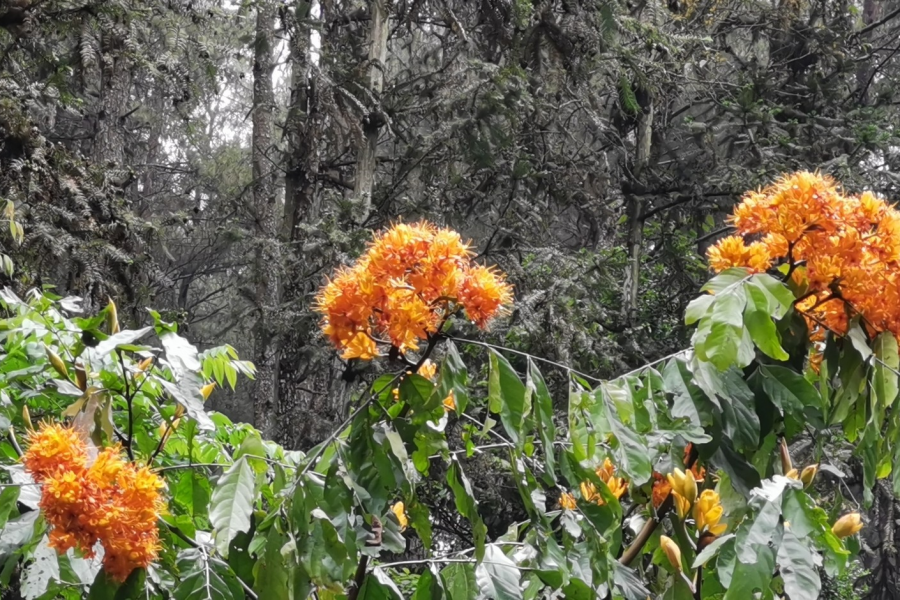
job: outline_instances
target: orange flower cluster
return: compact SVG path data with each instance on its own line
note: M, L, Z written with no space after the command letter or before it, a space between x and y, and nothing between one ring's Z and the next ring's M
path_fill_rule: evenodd
M445 319L463 309L470 320L482 327L512 300L511 287L495 269L472 263L470 249L456 232L424 222L416 224L398 224L376 237L366 253L352 267L340 269L316 297L316 310L323 315L322 329L346 359L355 358L370 360L378 355L377 342L383 339L401 352L418 349L420 341L435 333Z
M43 484L40 506L51 529L49 544L61 553L76 547L84 556L93 557L95 544L99 541L104 549L103 567L110 576L119 581L124 581L134 568L146 567L156 558L159 548L157 519L164 506L159 491L163 484L160 478L145 467L138 467L123 460L118 446L103 449L90 465L87 445L74 429L55 424L43 424L39 430L30 434L30 447L23 457L23 463L36 482Z
M806 172L800 172L783 178L767 188L746 194L730 218L738 234L722 239L708 251L709 264L716 273L731 267L744 267L753 272L763 272L781 263L792 263L794 281L809 292L796 307L806 316L815 337L829 330L842 334L847 331L849 319L858 314L870 334L886 330L900 335L900 212L869 192L856 196L843 194L830 177ZM758 239L747 244L749 235Z
M597 475L607 486L611 494L619 499L626 493L628 486L628 482L623 478L619 477L615 477L615 467L608 457L601 466L597 467L595 471ZM583 481L580 485L581 496L585 501L594 503L601 506L605 504L605 501L595 485L589 481ZM574 510L576 506L575 498L570 493L564 492L559 501L561 507L570 510Z

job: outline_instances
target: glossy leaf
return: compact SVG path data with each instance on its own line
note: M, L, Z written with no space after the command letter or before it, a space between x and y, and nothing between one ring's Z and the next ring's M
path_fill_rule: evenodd
M515 443L521 446L525 438L524 426L525 420L531 409L530 393L526 393L526 388L517 374L506 358L495 351L490 352L490 371L488 383L488 394L491 411L500 414L501 421L508 436Z
M220 478L212 494L209 513L210 521L216 531L215 536L217 549L222 556L227 558L229 545L232 539L240 532L245 532L249 530L251 524L250 519L253 508L255 493L255 475L250 465L246 459L239 459L228 468Z
M483 597L495 600L524 600L520 586L521 580L520 571L512 560L503 553L499 546L490 543L485 549L484 558L477 566L475 572L478 589Z

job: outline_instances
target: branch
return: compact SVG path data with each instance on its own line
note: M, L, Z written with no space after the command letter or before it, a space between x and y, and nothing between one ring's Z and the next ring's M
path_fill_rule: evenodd
M628 547L620 558L619 563L625 566L629 566L640 554L645 544L649 540L659 523L655 517L647 521L642 529L636 537L631 546Z
M134 462L133 443L133 430L134 426L133 409L133 398L130 391L130 387L125 366L123 355L121 350L117 350L117 354L122 370L123 378L125 386L125 392L128 414L128 425L126 441L126 451L131 462Z
M861 36L881 26L900 15L900 9L896 9L881 19L868 25L860 30L851 34L850 39Z

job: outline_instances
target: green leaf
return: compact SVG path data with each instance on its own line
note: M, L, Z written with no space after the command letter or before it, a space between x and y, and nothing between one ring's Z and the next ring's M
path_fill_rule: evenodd
M627 474L635 486L643 485L650 479L652 471L651 464L651 456L647 442L637 433L622 423L611 398L608 393L606 384L602 384L603 396L607 411L607 415L610 427L618 442L619 450L617 457L622 470Z
M422 572L417 582L415 594L413 595L412 600L443 600L446 595L442 578L435 564L431 563L428 569Z
M615 586L621 591L626 600L644 600L651 596L651 592L647 589L635 570L621 564L617 561L613 561L614 579Z
M358 596L358 600L403 600L403 597L396 585L381 569L376 567L372 572L368 574L365 580Z
M810 548L794 534L791 530L786 528L784 532L777 556L777 562L784 584L784 589L790 600L818 600L821 587L821 583Z
M717 552L720 547L729 541L735 538L735 534L728 534L717 538L700 552L695 559L691 568L696 569L703 566L716 555Z
M467 563L452 563L444 568L440 574L444 582L444 586L448 596L449 600L475 600L478 594L478 587L476 578L474 565Z
M447 342L445 356L442 360L437 387L437 395L443 400L453 391L458 413L464 413L468 403L468 374L467 369L455 345L451 342Z
M264 459L267 455L263 441L259 433L254 431L247 435L239 447L235 452L233 458L236 462L239 458L246 456L248 461L255 472L260 474L268 472L268 464Z
M105 570L101 569L97 574L91 585L87 600L115 600L117 591L119 587L119 583L111 579L108 575Z
M786 480L782 479L779 483L768 480L762 481L762 487L755 489L751 495L751 504L757 507L758 511L750 522L742 523L736 534L737 536L735 548L737 556L739 562L748 564L757 560L757 556L763 549L768 547L780 524L782 496Z
M522 600L523 598L520 586L521 579L519 570L514 562L504 554L500 548L492 543L485 547L484 560L477 565L475 573L478 588L482 596L496 600Z
M474 496L470 482L463 473L461 466L454 455L451 459L451 464L446 477L447 482L453 492L456 506L460 514L470 521L473 532L476 560L481 561L485 553L485 544L487 529L478 511L478 503Z
M92 353L99 357L105 356L113 351L120 346L129 345L140 339L152 331L153 327L145 327L138 330L124 330L105 339L94 347Z
M251 467L246 459L239 459L226 470L220 478L212 494L209 515L210 522L215 529L216 546L219 553L227 559L229 544L238 532L246 532L250 529L255 492L255 476Z
M716 296L709 294L705 294L696 298L689 303L686 309L685 320L685 325L691 325L707 315L711 306L716 301Z
M822 412L822 399L820 394L810 382L800 374L786 367L771 365L761 365L758 372L761 379L762 389L782 414L805 415L813 420L814 425L824 426L824 416Z
M490 370L488 386L488 395L491 412L500 413L501 421L507 434L516 445L521 447L525 436L523 430L525 420L531 409L530 394L526 393L526 388L515 371L505 357L492 349L490 356Z
M754 343L763 353L777 360L784 361L790 357L781 345L777 329L769 311L767 298L764 292L759 287L748 286L747 291L749 298L744 311L744 323Z
M180 553L178 557L178 565L183 575L181 581L174 591L173 596L174 600L243 600L245 594L231 572L227 564L209 556L203 548L195 549L191 548Z
M45 534L32 553L31 561L25 569L21 582L21 593L23 600L33 600L43 595L48 589L51 582L59 581L60 575L60 569L56 550L49 546L49 538Z
M255 588L258 592L259 597L274 600L290 600L290 588L291 574L282 550L288 541L288 537L280 531L277 526L272 526L267 533L264 552L257 567L258 571Z
M869 345L869 341L865 333L858 322L854 322L849 329L846 337L851 341L852 345L862 357L863 361L867 361L872 356L873 352Z
M176 384L157 376L153 376L154 380L180 404L184 407L187 413L197 424L202 431L214 431L216 427L204 408L204 401L201 391L203 382L199 375L192 373L187 373Z
M533 361L529 357L526 385L531 390L534 401L536 424L543 448L543 455L546 472L552 481L556 482L554 445L556 434L552 397L542 375Z
M699 387L694 383L693 378L685 361L675 358L667 362L662 373L667 392L671 392L673 399L673 404L670 415L675 419L683 418L688 419L692 425L699 426L703 423L702 415L710 413L710 401Z
M768 598L772 596L768 593L774 570L774 554L770 548L764 548L759 554L758 558L752 563L735 562L733 573L728 584L723 583L727 590L723 600L743 600L756 597L756 591L763 592L761 598Z
M727 290L734 289L737 285L746 280L751 279L746 269L740 268L731 268L722 272L717 275L701 288L701 291L710 292L718 296Z
M166 355L166 359L176 378L180 378L188 373L196 373L201 371L202 366L198 357L198 352L196 347L191 344L184 338L173 332L169 332L160 335L160 340L165 351Z
M2 531L7 522L10 513L16 506L17 500L19 496L20 486L8 486L0 490L0 531Z
M25 512L25 513L18 517L7 522L0 534L0 557L7 555L31 541L34 535L35 525L40 512L36 510Z
M755 274L750 281L749 286L763 292L767 301L766 312L776 319L781 319L791 308L795 300L795 297L785 283L767 274Z
M410 502L406 508L410 523L420 538L425 549L430 551L432 543L432 530L430 516L430 512L427 506L421 503L417 501Z
M883 332L876 339L874 343L874 353L875 357L872 381L876 400L881 409L886 409L892 405L898 394L898 369L900 369L900 355L898 355L898 346L896 338L889 332Z

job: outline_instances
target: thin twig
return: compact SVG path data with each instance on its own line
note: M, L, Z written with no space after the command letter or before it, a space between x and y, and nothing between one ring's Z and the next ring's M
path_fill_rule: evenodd
M133 443L133 431L134 427L133 406L133 398L130 391L130 387L126 369L123 355L121 350L118 348L116 352L119 359L122 371L125 388L125 396L127 405L128 417L128 422L127 437L125 445L130 461L134 462Z

